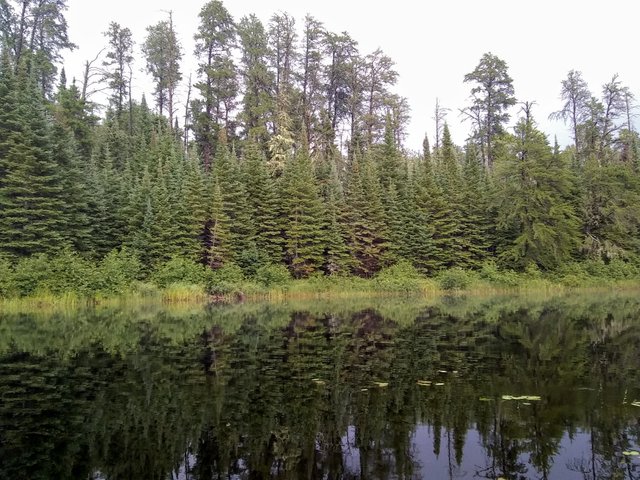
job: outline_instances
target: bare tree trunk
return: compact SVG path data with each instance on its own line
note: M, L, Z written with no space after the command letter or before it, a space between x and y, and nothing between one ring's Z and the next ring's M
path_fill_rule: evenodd
M192 77L190 73L189 80L185 107L184 124L184 143L183 145L185 158L189 159L188 158L188 153L189 131L189 125L190 101L192 86Z

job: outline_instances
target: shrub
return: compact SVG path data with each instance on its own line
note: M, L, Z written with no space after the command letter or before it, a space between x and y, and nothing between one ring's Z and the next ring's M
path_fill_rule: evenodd
M13 278L16 293L20 296L29 296L39 292L43 292L46 288L44 284L51 277L50 266L51 263L49 257L43 254L39 254L20 259L15 266Z
M446 291L462 290L469 287L472 281L471 275L466 271L460 268L452 268L439 274L438 279L441 288Z
M283 265L268 264L258 268L254 277L254 280L265 287L282 286L287 284L291 280L291 276L287 268Z
M520 282L519 276L512 270L500 270L494 261L486 261L479 272L480 278L494 284L509 287L516 287Z
M120 250L112 250L100 263L97 269L92 287L94 291L106 294L121 294L126 292L135 281L139 279L142 271L142 266L138 257L131 251L124 247Z
M217 294L221 295L233 293L239 291L240 287L244 280L244 275L242 269L237 265L233 263L228 263L223 266L215 270L207 269L206 274L205 281L207 289L211 294Z
M258 269L262 267L270 264L270 258L267 253L253 246L246 249L237 257L237 264L247 277L252 277L256 275Z
M174 257L159 267L152 275L152 281L158 286L163 288L175 283L204 285L206 280L206 274L205 267L189 259L182 257Z
M402 260L397 263L380 271L374 279L378 288L388 291L409 292L414 292L420 290L422 278L420 274L410 262Z
M48 277L40 282L39 290L44 290L55 295L61 295L65 293L76 293L81 296L90 294L94 283L95 265L88 261L82 258L76 253L69 250L65 250L49 260Z

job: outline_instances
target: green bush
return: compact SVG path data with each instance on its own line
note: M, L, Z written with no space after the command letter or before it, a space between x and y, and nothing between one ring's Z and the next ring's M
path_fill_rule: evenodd
M239 291L242 283L244 282L244 275L242 269L237 265L233 263L227 263L222 267L215 270L207 269L205 282L207 290L212 294L222 295L234 293Z
M619 280L634 278L637 278L640 274L640 272L637 266L630 262L627 262L619 258L615 258L608 263L606 267L607 278Z
M482 266L479 272L479 277L484 280L496 285L507 287L514 287L518 286L520 282L520 278L517 273L512 270L500 270L495 262L491 261L487 261Z
M438 281L442 290L449 291L462 290L468 288L472 282L472 277L470 273L460 268L453 268L442 272L438 276Z
M124 247L120 250L113 250L101 261L97 268L92 287L95 292L99 292L105 294L121 294L126 293L134 282L140 278L142 270L142 266L138 257L131 251Z
M151 279L157 285L162 288L166 287L171 284L175 284L179 283L184 284L204 285L206 281L206 272L205 267L189 259L182 257L174 257L159 267L152 275Z
M291 281L291 276L287 268L283 265L268 264L258 268L253 278L258 283L266 287L283 286Z
M17 295L22 297L33 295L39 292L43 293L46 290L45 283L51 276L50 266L51 264L49 257L43 254L39 254L20 259L14 269L13 281Z
M267 253L253 246L246 249L237 257L237 264L246 277L252 277L256 275L258 269L262 267L270 264L270 258Z
M61 295L65 293L75 293L79 295L84 296L91 294L96 268L94 264L80 257L77 253L67 250L49 259L48 278L40 282L39 290L43 290L55 295Z
M406 292L412 292L419 291L421 287L421 282L422 278L420 274L410 262L402 260L397 263L380 271L375 278L376 285L379 289L387 291Z

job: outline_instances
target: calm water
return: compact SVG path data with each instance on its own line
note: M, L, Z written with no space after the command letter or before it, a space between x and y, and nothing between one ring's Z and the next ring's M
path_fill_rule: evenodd
M639 433L640 367L640 300L631 295L591 298L443 300L431 305L419 300L236 306L201 309L142 307L70 313L30 314L0 313L0 480L37 479L387 479L391 478L592 479L640 479Z

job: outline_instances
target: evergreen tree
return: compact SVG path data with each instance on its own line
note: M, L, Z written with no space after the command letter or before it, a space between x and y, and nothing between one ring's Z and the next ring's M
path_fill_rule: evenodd
M578 219L568 198L572 189L568 166L557 161L544 135L536 129L532 119L526 117L517 124L515 136L509 139L496 174L499 188L498 195L499 210L498 225L503 233L510 236L508 244L502 247L498 253L503 261L511 267L523 268L532 263L544 269L551 269L570 259L576 251L579 225Z
M292 273L295 278L304 278L319 270L323 264L325 247L323 229L323 218L325 213L320 197L311 161L306 152L302 152L287 163L283 174L282 187L283 215L286 220L284 225L285 259Z
M217 149L216 142L220 130L224 129L225 138L229 138L233 130L230 125L231 113L235 106L235 101L238 91L238 85L235 65L233 61L232 50L235 44L237 32L233 19L220 0L212 0L204 5L199 13L200 25L194 37L196 44L195 53L199 61L198 70L201 80L194 86L200 91L202 99L195 102L192 108L195 116L194 129L206 171L211 168L211 162Z
M78 252L87 252L91 250L92 244L91 234L92 234L89 204L88 200L90 196L88 190L89 186L87 182L88 172L86 165L81 162L75 143L70 133L59 124L55 123L51 131L52 147L52 157L57 164L60 173L61 185L62 212L64 221L64 227L62 233L65 243L71 246Z
M258 252L266 255L273 264L281 262L283 257L281 208L278 197L278 192L274 180L269 173L266 160L259 150L257 144L250 142L245 149L242 167L244 187L246 191L253 224L255 228L255 244Z
M597 258L607 261L616 258L628 259L640 254L640 191L640 181L632 166L615 164L600 166L593 155L587 159L582 177L583 187L582 205L583 219L583 236L582 249L589 258Z
M325 245L323 271L327 274L346 273L353 264L345 240L348 236L347 229L341 222L341 217L346 208L344 196L338 175L333 159L323 159L316 168L316 175L320 188L320 195L325 207L323 230L323 236Z
M480 148L483 162L486 167L491 168L495 157L495 140L504 130L504 124L510 119L506 109L515 104L513 81L507 72L507 65L505 61L490 53L485 53L474 71L465 75L464 82L472 82L476 84L471 91L472 105L463 111L472 122L475 130L474 134Z
M223 195L218 181L214 177L214 182L211 196L210 217L208 228L208 241L209 245L207 259L207 265L213 269L220 268L230 261L232 257L230 222L229 218L226 214L224 204Z
M26 65L21 66L14 76L8 57L4 54L0 74L0 99L3 106L0 117L0 251L11 255L21 256L61 249L65 222L63 211L62 182L60 169L53 155L52 134L42 95L33 78L28 74Z
M346 191L346 206L343 220L348 230L348 245L354 260L353 272L358 275L368 277L372 276L388 263L390 259L388 233L386 227L384 210L382 200L382 188L380 184L377 171L372 161L366 157L361 160L355 157L347 182Z
M494 216L489 199L491 195L487 181L487 177L477 153L476 144L468 143L465 153L465 158L462 173L462 192L460 198L461 220L461 229L465 238L465 249L463 266L472 268L479 267L488 256L494 242L491 240L495 238L494 227Z
M410 253L414 266L425 273L432 273L443 266L446 262L446 254L444 250L448 244L450 239L447 224L447 217L448 211L440 188L436 182L431 162L425 160L420 163L412 183L411 202L409 213L410 222L407 237L407 249Z
M268 66L268 59L269 51L267 34L260 20L254 14L243 18L238 26L238 34L240 39L242 54L241 61L242 67L241 71L244 82L243 110L241 114L246 137L258 143L266 154L269 135L272 131L270 127L274 122L275 112L275 79Z
M116 22L111 22L108 29L104 34L108 41L109 48L103 65L107 70L105 71L104 78L112 92L110 99L110 104L115 110L117 118L120 119L124 110L124 102L130 94L130 82L132 74L133 52L134 43L132 33L128 28L122 26Z
M254 248L255 229L251 221L251 216L247 194L242 179L237 157L227 149L226 140L224 136L224 131L221 131L216 152L214 170L211 179L217 181L223 197L223 209L230 222L229 227L231 242L231 251L235 262L239 263L245 252ZM214 189L215 182L209 186Z
M186 165L179 202L179 212L175 217L179 231L182 236L180 243L183 254L194 261L203 262L207 255L205 251L205 226L207 222L210 198L207 191L206 180L204 173L200 164L190 160Z
M155 96L160 116L162 116L166 109L169 119L169 126L173 127L175 112L175 93L178 85L182 78L180 70L180 61L182 57L181 47L174 30L172 13L169 13L169 20L162 21L147 28L147 36L142 48L146 58L147 72L152 75L155 83Z

